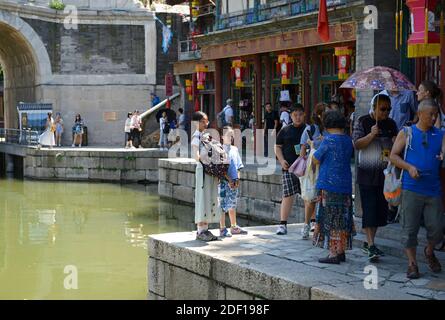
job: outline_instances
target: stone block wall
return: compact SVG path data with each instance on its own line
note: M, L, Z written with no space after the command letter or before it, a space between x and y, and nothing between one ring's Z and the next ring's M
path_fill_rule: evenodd
M50 57L53 74L95 74L145 74L145 34L143 25L96 25L78 24L78 30L64 28L64 24L32 19L24 19L37 33L43 41Z
M158 182L158 158L166 156L166 153L158 150L149 150L129 152L109 151L70 150L71 151L28 149L27 154L24 160L24 176L27 178L55 180L90 181L121 182Z
M255 170L246 169L241 171L240 197L238 202L237 213L249 219L253 219L271 223L280 221L280 212L282 192L281 179L281 174L259 176ZM181 159L159 159L159 179L158 192L161 197L177 200L189 204L194 204L195 184L195 174L196 162L191 159ZM290 222L300 222L304 220L304 203L298 196L288 221Z

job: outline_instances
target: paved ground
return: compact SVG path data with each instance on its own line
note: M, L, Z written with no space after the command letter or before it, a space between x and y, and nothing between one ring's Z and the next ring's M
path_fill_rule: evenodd
M417 280L410 280L406 278L406 259L392 256L381 257L379 263L370 263L359 247L347 252L346 262L339 265L329 265L317 263L318 258L326 256L328 251L313 247L310 241L302 240L300 234L301 224L289 225L289 232L287 236L279 236L275 234L276 226L265 226L248 228L249 234L245 236L236 236L207 244L195 240L195 233L191 232L155 235L151 237L168 245L175 247L178 253L185 250L188 254L211 257L216 261L222 261L231 265L231 270L239 270L231 275L230 286L236 286L240 289L267 298L284 298L278 294L272 295L261 292L253 292L252 284L244 284L248 269L261 274L261 278L268 277L287 282L286 286L298 286L300 291L309 289L310 295L297 298L322 299L430 299L445 300L445 271L439 274L432 274L425 263L419 263L421 278ZM364 280L369 274L364 268L375 269L378 274L378 282L377 289L365 289ZM445 268L445 253L440 253L440 260ZM268 289L261 288L256 291L263 291ZM291 297L283 297L289 299L298 299Z

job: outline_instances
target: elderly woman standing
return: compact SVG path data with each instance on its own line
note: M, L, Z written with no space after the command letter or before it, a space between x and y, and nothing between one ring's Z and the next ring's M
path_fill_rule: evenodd
M316 219L316 224L313 239L314 245L329 249L329 255L325 258L318 259L319 263L338 264L345 261L345 250L352 248L352 238L355 232L353 219L352 196L352 176L350 162L353 150L353 146L351 138L345 134L346 118L338 111L327 111L323 118L323 124L328 133L324 138L320 146L314 154L314 163L320 165L319 176L317 182L317 188L319 191L319 201Z
M362 116L356 121L353 133L353 138L356 150L359 150L357 172L357 181L359 188L363 214L362 221L362 227L366 234L367 240L363 246L363 251L367 254L369 259L372 260L384 255L384 253L376 247L374 242L378 226L379 227L387 226L388 214L388 204L383 194L384 182L384 177L383 170L388 166L389 156L394 140L398 133L397 125L395 121L389 118L389 114L391 110L391 99L386 95L378 95L373 102L373 113Z

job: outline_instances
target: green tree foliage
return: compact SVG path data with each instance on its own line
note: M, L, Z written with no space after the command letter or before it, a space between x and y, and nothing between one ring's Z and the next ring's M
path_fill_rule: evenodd
M49 7L56 10L64 10L65 6L65 4L60 0L51 0L49 4Z

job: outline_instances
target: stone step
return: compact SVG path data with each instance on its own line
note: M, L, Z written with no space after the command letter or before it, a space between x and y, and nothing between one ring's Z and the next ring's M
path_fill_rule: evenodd
M405 252L403 247L400 241L396 241L394 240L376 237L375 242L379 249L381 249L387 255L402 258L406 258ZM363 233L359 233L354 237L353 244L356 247L362 247L364 242L366 242L366 237ZM426 245L422 245L419 240L419 244L417 252L417 260L423 262L427 263L425 257L423 253L423 249ZM442 265L445 267L445 252L441 251L435 251L436 257L440 260Z

